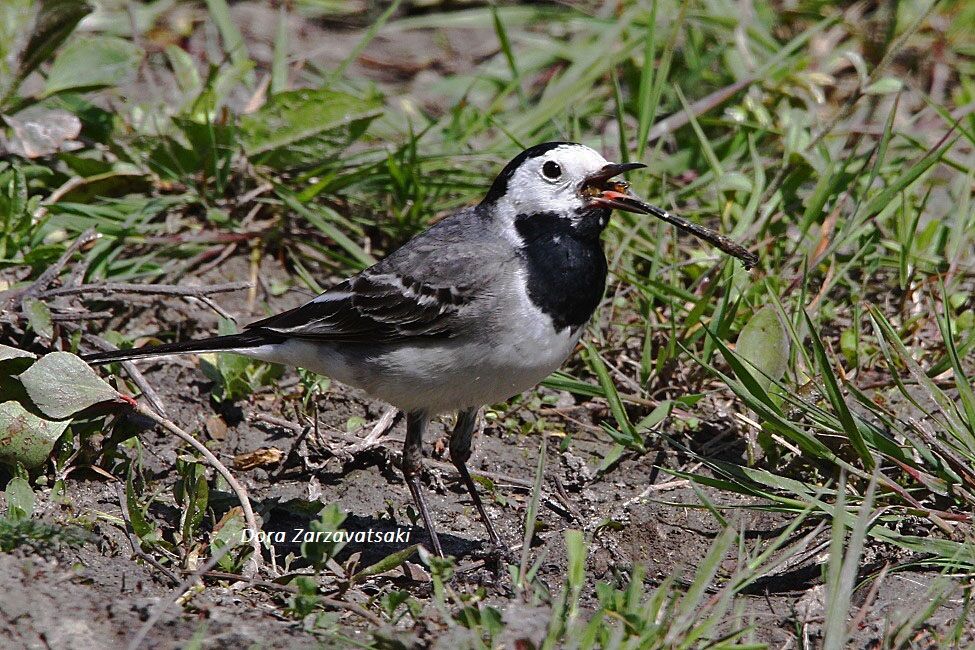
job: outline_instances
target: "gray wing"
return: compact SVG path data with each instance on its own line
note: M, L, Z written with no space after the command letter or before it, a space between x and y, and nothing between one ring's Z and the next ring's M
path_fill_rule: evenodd
M497 288L517 268L516 251L484 225L473 209L447 218L415 238L376 265L348 279L304 305L249 325L246 329L261 329L297 338L341 342L388 342L418 338L457 336L495 307Z

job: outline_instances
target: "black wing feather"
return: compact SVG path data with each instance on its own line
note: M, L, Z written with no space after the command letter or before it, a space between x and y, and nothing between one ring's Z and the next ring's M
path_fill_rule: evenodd
M299 307L248 325L246 329L259 329L303 339L343 342L389 342L422 337L449 337L456 334L457 312L473 298L469 293L454 287L434 287L408 276L367 271L338 285L318 298Z

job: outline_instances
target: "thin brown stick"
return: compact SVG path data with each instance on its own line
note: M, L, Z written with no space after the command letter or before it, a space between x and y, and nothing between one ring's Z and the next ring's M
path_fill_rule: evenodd
M126 504L126 498L120 482L115 484L117 497L118 497L122 518L126 525L125 530L128 539L134 556L139 558L151 565L172 582L173 585L177 585L181 582L174 574L161 564L154 558L141 550L139 541L135 534Z
M886 578L891 567L889 560L885 564L873 582L861 606L852 620L848 628L851 630L859 630L875 601L877 595L882 584Z
M329 438L336 438L346 443L348 447L338 447L331 445L325 445L329 453L334 456L349 455L352 451L359 453L380 445L387 442L381 438L396 422L396 413L395 409L390 419L388 411L384 413L374 426L372 431L364 440L353 433L347 433L337 430L330 429L328 433ZM292 421L265 413L255 413L249 416L252 421L264 423L286 429L300 435L307 428ZM369 444L365 444L365 440L370 440ZM375 433L379 431L379 436Z
M92 227L85 231L73 242L53 265L47 269L28 287L24 293L24 297L39 297L45 288L59 276L61 272L76 252L89 243L100 237Z
M133 239L128 242L133 244L160 245L205 244L226 244L243 242L251 239L260 238L268 234L265 229L242 232L218 232L194 234L184 234L149 236L139 239Z
M184 431L169 419L160 415L141 404L132 400L130 404L137 413L152 420L189 444L202 454L207 461L220 473L237 496L244 514L245 522L248 528L256 533L258 528L245 486L241 485L229 470L206 446ZM255 533L250 541L254 551L245 571L245 575L256 575L261 563L262 556L260 544Z
M139 388L145 398L156 412L163 417L168 417L164 404L161 398L135 364L130 361L122 361L121 365L135 385ZM119 348L101 337L93 334L85 334L86 340L103 351L114 351Z
M666 117L654 123L648 134L647 141L651 143L663 136L688 124L691 116L699 117L720 105L755 81L754 77L749 76L715 91L691 104L687 110L681 110Z
M206 296L193 296L188 298L191 300L198 300L211 309L223 318L232 322L236 325L237 321L232 315L221 307L214 301L210 298Z
M229 580L244 581L257 588L262 588L294 594L299 593L298 588L292 585L251 578L244 578L236 574L218 571L210 571L203 573L204 577ZM335 609L343 609L355 614L375 625L381 625L381 621L373 614L359 605L319 595L319 602Z
M578 509L572 502L565 488L558 472L553 472L552 476L556 489L556 493L562 506L569 512L576 521L582 521L582 517L581 513Z
M0 298L7 302L21 300L30 297L44 297L43 291L55 280L76 252L99 236L94 229L88 229L81 234L65 251L56 262L49 267L35 280L29 285L21 289L14 289L0 293Z
M136 650L141 647L147 635L169 607L176 603L181 596L195 583L199 580L201 576L212 569L234 546L228 545L214 555L202 566L184 579L174 591L170 597L158 603L149 617L127 645L127 650Z
M87 284L59 287L39 293L36 297L41 298L48 298L58 296L85 294L109 294L171 295L176 296L201 298L214 294L235 291L250 287L250 283L245 281L238 281L229 283L198 286L189 286L166 284L110 283Z
M196 268L197 274L201 276L206 274L219 266L231 256L237 249L238 243L230 243L225 246L219 251L217 255L208 261L204 257L198 261L202 264ZM187 272L193 268L193 264L189 264L182 272ZM211 248L206 251L210 252Z
M382 444L382 439L393 427L402 415L400 411L394 407L390 406L385 410L383 414L373 427L369 434L359 443L342 451L349 454L356 454Z
M51 320L58 323L83 321L90 320L98 320L111 318L114 314L108 311L93 312L87 311L66 311L64 312L55 312L51 314Z

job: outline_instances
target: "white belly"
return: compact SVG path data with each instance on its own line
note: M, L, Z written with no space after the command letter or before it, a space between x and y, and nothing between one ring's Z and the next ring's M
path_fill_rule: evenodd
M491 336L475 341L468 338L436 339L409 344L384 345L312 342L296 340L239 351L255 358L302 367L360 389L403 410L425 410L432 414L500 402L533 387L559 367L572 352L583 328L556 332L547 316L535 313L531 319L513 317L495 327Z

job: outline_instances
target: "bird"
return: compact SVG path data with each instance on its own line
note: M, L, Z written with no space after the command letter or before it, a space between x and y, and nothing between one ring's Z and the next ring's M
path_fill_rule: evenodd
M445 216L374 265L342 281L302 306L248 324L240 333L85 355L81 357L93 365L166 355L230 352L265 361L301 367L358 389L399 409L406 417L406 433L402 456L402 473L421 517L434 553L443 558L443 550L421 486L423 433L432 417L455 411L458 415L449 439L449 455L495 548L505 548L486 511L467 466L481 407L504 401L534 387L562 365L571 354L604 295L608 269L601 239L613 209L682 220L637 198L620 175L646 166L639 162L612 163L591 147L559 140L531 146L506 163L479 203Z

